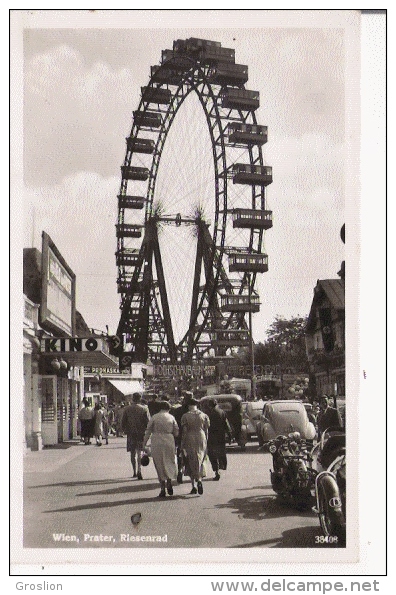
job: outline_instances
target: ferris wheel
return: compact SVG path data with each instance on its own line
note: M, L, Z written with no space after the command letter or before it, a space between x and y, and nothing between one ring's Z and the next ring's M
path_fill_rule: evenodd
M116 261L118 272L117 284L121 313L117 334L138 361L169 362L173 363L195 361L209 355L222 356L250 342L246 313L259 312L260 302L255 286L257 273L268 271L268 258L265 252L264 234L272 225L272 211L266 207L266 186L272 182L272 168L265 163L262 148L267 141L267 127L257 124L255 112L260 106L259 92L246 89L248 66L235 63L235 50L222 47L220 42L191 38L173 41L173 50L163 50L159 65L152 66L148 85L141 87L141 99L133 117L131 133L126 140L126 154L121 170L121 185L118 197L117 244Z

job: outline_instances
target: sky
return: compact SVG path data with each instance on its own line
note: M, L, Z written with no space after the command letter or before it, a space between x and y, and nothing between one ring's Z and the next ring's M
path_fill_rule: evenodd
M179 27L161 25L147 14L136 20L132 11L121 11L125 18L92 28L64 15L52 19L49 26L39 21L23 30L23 197L23 246L41 248L41 231L48 233L77 277L77 307L90 327L115 333L119 318L119 297L116 290L117 271L115 266L117 201L121 178L120 168L125 156L125 138L130 134L133 110L137 109L141 87L149 82L150 66L159 63L162 49L171 48L173 40L194 37L220 41L224 47L235 48L237 63L249 65L248 89L260 90L260 107L256 114L258 122L268 126L269 141L264 147L265 162L273 167L273 182L267 190L268 207L273 211L273 228L266 233L265 248L269 258L269 271L259 277L257 287L262 303L260 312L253 316L254 341L263 341L268 328L277 316L288 317L308 315L317 279L336 278L345 254L339 231L346 221L347 165L352 150L348 130L346 79L346 51L349 41L343 28L324 18L322 26L303 23L303 19L281 17L274 27L274 17L241 21L234 17L224 28L210 26L196 27L200 19L190 20L187 25L174 18Z

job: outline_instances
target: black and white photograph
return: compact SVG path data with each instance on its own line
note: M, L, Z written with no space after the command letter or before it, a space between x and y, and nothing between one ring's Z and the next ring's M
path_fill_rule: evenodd
M360 229L360 112L361 10L15 10L10 18L15 52L13 144L16 157L12 167L14 216L12 254L18 261L23 298L19 295L23 320L17 322L19 358L18 396L13 398L11 425L16 437L12 563L15 568L72 564L215 562L352 564L359 562L358 471L359 386L366 376L358 361ZM23 322L23 350L19 339Z

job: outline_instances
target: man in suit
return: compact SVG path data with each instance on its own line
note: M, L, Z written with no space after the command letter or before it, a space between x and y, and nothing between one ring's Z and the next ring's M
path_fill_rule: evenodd
M320 411L317 418L318 434L319 438L326 429L332 427L342 428L342 422L341 417L337 409L329 406L329 400L327 395L323 395L320 401Z
M121 427L127 436L127 452L131 452L131 462L133 469L133 477L142 480L141 465L141 456L143 449L143 444L144 436L150 417L149 411L147 406L141 404L141 393L134 393L132 396L132 403L124 408Z

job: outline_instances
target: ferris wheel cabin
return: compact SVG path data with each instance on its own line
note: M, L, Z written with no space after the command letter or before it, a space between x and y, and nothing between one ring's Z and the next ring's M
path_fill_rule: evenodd
M193 63L188 57L178 54L173 50L162 50L161 56L161 60L162 68L167 67L180 71L185 71L191 68Z
M245 84L248 80L248 65L232 64L220 64L212 68L209 78L210 82L215 84L226 85L241 85Z
M144 197L137 196L119 195L118 198L118 209L143 209L145 201Z
M272 211L263 210L255 209L246 209L238 208L233 210L233 227L236 228L264 229L265 230L272 228Z
M204 64L213 65L220 63L228 63L235 64L235 50L233 49L213 46L208 46L201 49L199 53L199 61Z
M147 86L141 88L142 95L143 101L147 103L164 104L170 104L172 95L170 89L164 89L157 87L151 87Z
M153 140L149 139L144 139L136 137L130 137L126 139L127 141L127 145L128 151L138 153L151 154L154 152L155 144Z
M221 295L221 311L226 312L259 312L260 308L259 295L233 294Z
M248 330L233 329L226 330L220 329L216 329L212 334L211 340L213 347L226 347L245 346L250 344L250 338Z
M233 183L241 184L260 185L265 186L272 183L272 167L259 165L243 164L234 164L233 169Z
M144 181L148 179L149 175L149 169L145 167L127 166L121 166L123 180L135 180Z
M180 69L177 65L172 62L172 65L168 64L159 65L155 65L151 67L151 76L154 81L163 84L180 85L183 79L183 71L189 69ZM191 67L191 63L189 66Z
M236 123L230 123L228 127L228 141L231 143L235 143L262 146L268 141L268 127L260 125Z
M137 110L133 112L134 123L138 126L151 129L155 129L160 128L162 123L161 116L159 113L147 111L143 112Z
M254 111L259 108L260 102L259 91L255 91L235 88L229 88L224 91L222 99L222 107L233 109L238 109L243 110Z
M214 41L197 38L190 38L185 40L178 39L173 42L173 49L175 52L184 53L198 51L204 48L213 47L221 48L221 42Z
M249 272L253 273L268 272L268 256L265 254L254 254L239 252L233 252L235 253L230 253L228 257L229 261L229 272Z
M134 266L138 263L139 259L139 255L140 251L137 249L124 249L124 250L116 252L116 262L117 266Z
M142 234L142 225L128 224L116 224L116 232L117 238L121 237L136 238L140 238Z

